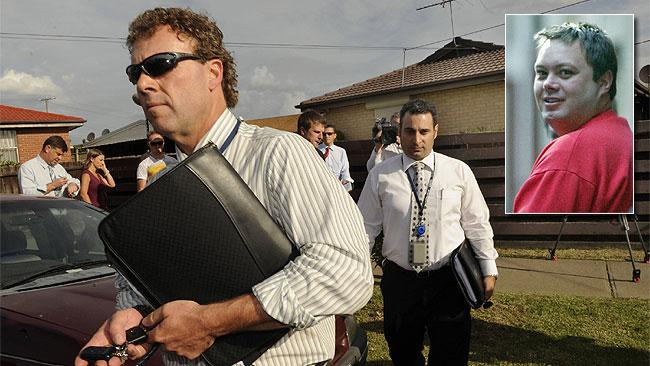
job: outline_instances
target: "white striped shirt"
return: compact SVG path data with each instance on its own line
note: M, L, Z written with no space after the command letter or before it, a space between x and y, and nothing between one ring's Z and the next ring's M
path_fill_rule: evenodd
M253 293L271 317L291 327L291 331L259 358L254 365L306 365L333 358L334 353L334 314L352 314L366 304L372 294L373 282L366 236L361 215L353 200L331 173L313 147L299 135L242 123L236 136L223 155L247 184L301 254L280 271L253 288ZM195 148L198 149L211 141L221 146L237 122L236 117L227 109ZM116 282L118 289L118 309L144 302L120 276ZM165 359L167 366L186 365L207 365L200 359L191 361L167 352ZM177 155L181 161L188 156L177 148Z

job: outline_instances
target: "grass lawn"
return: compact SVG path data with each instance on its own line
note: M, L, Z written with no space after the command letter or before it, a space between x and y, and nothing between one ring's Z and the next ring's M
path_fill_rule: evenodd
M623 245L615 248L607 247L573 248L567 248L559 246L555 252L559 259L575 259L598 260L629 261L629 250ZM529 258L534 259L546 259L549 254L548 250L544 248L512 248L499 246L497 249L500 257L505 257ZM642 262L644 258L644 253L639 246L634 246L633 253L635 262Z
M473 326L469 365L641 365L646 366L650 364L650 301L635 299L617 299L529 295L525 294L503 294L497 293L494 298L495 305L489 310L472 311ZM369 345L368 366L391 365L383 335L382 314L382 301L379 287L375 285L375 292L369 304L356 315L358 322L368 333Z

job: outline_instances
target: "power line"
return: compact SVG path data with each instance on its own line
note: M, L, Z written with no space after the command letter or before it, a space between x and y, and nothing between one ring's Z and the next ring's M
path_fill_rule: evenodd
M224 42L226 46L237 48L283 48L308 49L335 49L358 50L377 50L382 51L389 50L403 50L404 46L374 46L352 45L313 44L291 43L272 43L250 42ZM9 39L40 40L75 41L84 41L114 43L124 43L127 38L119 37L89 36L56 34L50 35L46 34L32 33L0 32L0 37Z
M570 7L591 1L592 0L584 0L569 4L542 12L539 14L544 14ZM447 38L417 46L411 47L406 48L406 50L412 50L421 48L432 45L438 43L451 40L450 38ZM477 33L496 28L501 27L505 25L505 23L500 24L484 28L467 33L460 36L461 37L466 36ZM436 3L432 5L437 5Z

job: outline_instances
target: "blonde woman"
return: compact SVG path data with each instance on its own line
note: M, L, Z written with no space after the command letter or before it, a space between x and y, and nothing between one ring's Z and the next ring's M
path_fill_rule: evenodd
M86 160L81 177L81 186L79 196L83 201L91 204L99 208L102 208L98 200L98 193L100 186L104 185L111 188L115 187L115 182L108 169L105 164L105 156L99 149L89 149L87 153Z

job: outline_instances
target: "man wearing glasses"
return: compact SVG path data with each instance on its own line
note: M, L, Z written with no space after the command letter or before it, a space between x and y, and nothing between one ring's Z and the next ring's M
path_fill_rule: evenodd
M127 69L128 78L136 87L137 96L147 118L158 132L176 142L177 157L181 160L211 142L224 149L223 155L242 178L299 251L299 255L278 272L252 288L250 293L221 302L203 305L183 300L169 302L145 316L133 306L147 304L120 275L117 279L117 312L99 328L86 346L122 344L126 341L125 330L140 324L153 328L148 334L148 344L127 346L130 358L142 358L152 343L161 343L167 352L164 356L167 365L205 365L203 360L197 358L221 336L247 330L289 328L289 332L255 361L255 365L321 365L329 361L334 355L334 314L351 314L365 305L372 295L373 279L362 218L351 197L332 179L320 179L330 173L308 142L296 134L250 125L238 120L230 110L238 101L237 78L233 57L223 46L223 34L212 19L187 9L173 8L157 8L143 12L130 24L127 42L132 64ZM86 366L87 362L77 358L75 366ZM119 358L112 358L109 365L120 365ZM214 238L214 246L219 245L220 238ZM181 217L184 212L170 213Z
M348 158L345 149L334 144L337 136L335 128L333 125L326 125L323 135L323 143L318 147L323 156L326 163L336 178L343 184L347 191L351 191L353 181L350 175Z
M139 192L144 189L149 179L159 171L163 169L170 164L177 163L176 159L165 154L164 149L164 139L162 135L154 130L147 133L147 142L149 149L149 156L140 162L137 169L137 191Z

